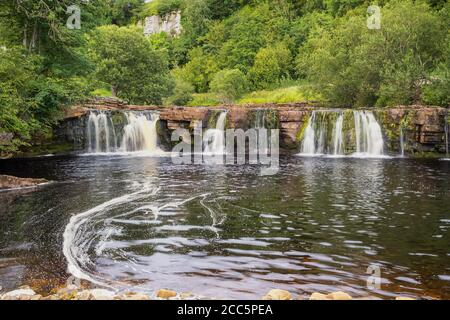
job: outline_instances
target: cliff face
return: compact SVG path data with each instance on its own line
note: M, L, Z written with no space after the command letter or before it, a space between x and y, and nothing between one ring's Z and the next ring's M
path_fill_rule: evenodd
M165 32L170 35L175 36L180 35L182 30L181 21L181 12L173 12L162 17L157 15L155 16L151 16L146 18L144 24L144 34L147 35L155 34Z
M158 133L163 141L167 141L172 131L179 128L188 129L192 132L196 129L201 128L205 129L214 127L213 120L217 118L217 113L224 110L228 111L227 120L227 128L244 129L254 128L263 119L265 127L269 129L280 129L280 146L284 151L295 153L299 151L302 138L302 133L307 125L313 111L330 110L305 103L291 104L246 105L240 106L227 105L215 107L168 107L142 106L130 106L120 103L105 100L92 103L82 106L72 108L65 120L61 122L55 131L60 143L73 143L75 150L80 150L84 148L87 114L92 109L109 112L114 119L125 111L145 111L152 110L160 112L160 121ZM449 113L447 109L439 107L417 106L400 106L392 108L371 109L381 127L386 151L392 153L400 153L401 141L404 142L405 153L410 154L445 153L447 144L446 135L446 125L448 130ZM350 126L354 125L352 114L354 110L337 110L348 115L345 125ZM335 110L331 110L331 117Z

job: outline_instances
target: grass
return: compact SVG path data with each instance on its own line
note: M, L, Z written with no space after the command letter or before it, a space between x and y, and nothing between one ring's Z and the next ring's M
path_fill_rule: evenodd
M199 94L194 94L193 97L194 98L189 104L188 102L188 106L213 106L220 105L221 101L217 98L215 94L211 93L201 93Z
M100 88L93 91L92 94L97 97L112 97L112 93L110 89L102 88Z
M310 86L306 84L298 84L291 86L269 90L254 91L246 94L234 103L235 105L252 104L277 103L290 103L312 101L318 101L322 100L322 97L316 93L314 93ZM212 93L202 93L200 94L194 94L194 99L187 106L213 106L220 105L221 101Z
M299 86L294 86L270 90L255 91L244 95L241 99L237 101L237 104L251 104L274 103L289 103L309 101L316 100L320 100L320 96L314 93L306 86L301 85Z

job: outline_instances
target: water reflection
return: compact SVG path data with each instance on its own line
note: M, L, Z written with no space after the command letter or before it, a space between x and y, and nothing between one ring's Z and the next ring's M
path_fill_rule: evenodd
M61 284L67 279L67 255L63 254L64 235L70 219L86 212L91 212L75 222L69 250L75 266L70 271L95 282L119 289L150 291L163 287L215 297L234 298L258 298L275 286L306 295L312 292L344 290L356 296L388 297L403 294L411 296L450 297L448 260L450 192L448 178L450 167L448 162L410 160L406 159L369 159L283 158L280 175L261 177L257 166L176 166L168 159L118 156L13 160L0 162L0 172L25 176L53 179L55 183L26 194L0 193L2 204L0 215L0 286L11 288L27 282L44 291ZM374 263L381 267L383 279L382 290L371 291L366 288L367 267ZM111 198L123 200L111 203Z

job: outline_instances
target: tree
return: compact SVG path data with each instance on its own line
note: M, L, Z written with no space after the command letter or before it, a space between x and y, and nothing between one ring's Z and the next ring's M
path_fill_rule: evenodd
M222 102L226 103L230 103L241 97L244 92L248 89L247 80L244 74L240 70L236 69L225 69L218 72L215 76L211 83L211 92L215 93Z
M193 100L194 87L188 82L181 79L176 78L175 81L175 87L173 91L173 93L165 102L165 104L170 105L175 105L182 106L186 105Z
M253 67L249 70L249 76L255 88L260 89L267 89L270 85L280 83L282 80L290 77L292 57L290 52L283 43L279 43L273 46L264 48L257 53Z
M333 105L348 106L381 106L421 102L424 85L431 81L431 74L442 61L447 33L443 19L425 3L407 1L391 2L382 8L382 30L369 30L366 26L366 16L364 8L351 11L343 17L336 19L331 28L321 28L312 34L300 50L298 62L298 72L314 83Z
M112 23L121 26L126 26L136 18L139 14L142 9L144 4L144 0L109 0L110 4L111 15Z
M163 98L169 96L173 86L173 81L169 73L166 55L162 53L152 49L151 44L145 36L140 28L132 27L103 26L96 29L88 38L89 52L90 56L96 67L95 76L98 80L110 85L112 89L113 95L127 100L133 103L138 103L161 104Z
M216 61L213 56L207 55L202 49L198 48L193 48L189 53L189 57L190 61L183 67L179 69L175 69L174 72L176 76L180 78L194 86L196 92L200 93L207 92L209 88L209 84L215 74L219 69Z

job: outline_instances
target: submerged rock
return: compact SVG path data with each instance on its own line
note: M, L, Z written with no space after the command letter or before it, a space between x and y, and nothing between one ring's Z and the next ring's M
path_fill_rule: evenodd
M11 189L17 189L22 188L33 187L41 184L48 183L48 181L44 179L22 178L12 176L4 175L0 175L0 190Z
M288 291L276 289L272 289L267 295L263 297L263 300L292 300L292 296Z

